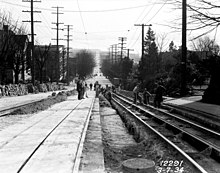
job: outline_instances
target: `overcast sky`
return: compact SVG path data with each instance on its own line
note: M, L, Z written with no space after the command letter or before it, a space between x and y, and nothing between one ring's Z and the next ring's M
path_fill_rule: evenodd
M56 12L55 7L59 6L62 14L59 15L59 22L65 24L60 24L60 28L67 28L63 25L73 25L70 32L72 40L69 45L74 48L97 49L108 50L110 45L119 43L118 37L127 37L126 48L134 49L134 53L141 53L141 27L134 26L134 24L152 24L152 28L155 32L157 36L166 35L166 40L164 46L164 50L168 48L169 43L173 40L177 46L181 46L181 33L174 30L167 26L173 26L172 21L181 17L181 10L173 10L171 5L166 4L166 1L158 0L41 0L41 2L35 2L34 4L35 10L39 10L42 12L34 15L34 19L42 21L41 23L35 23L36 40L41 44L56 44L56 41L51 39L56 39L56 30L51 29L57 26L51 22L56 22L56 15L51 13ZM30 10L30 2L22 2L22 0L0 0L0 8L6 12L10 11L14 20L18 20L20 24L24 20L30 20L30 14L22 12L22 10ZM60 38L66 40L67 30L59 31ZM66 41L59 41L60 44L66 45ZM26 24L29 31L30 31L30 24ZM192 35L188 35L188 39L192 37ZM146 32L149 27L145 27Z

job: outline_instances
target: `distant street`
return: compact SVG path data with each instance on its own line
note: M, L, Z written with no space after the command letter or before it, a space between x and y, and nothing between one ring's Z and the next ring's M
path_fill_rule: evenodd
M100 52L97 51L95 56L95 60L97 65L94 69L94 74L93 72L94 77L87 80L87 84L93 83L91 84L93 84L97 81L103 86L107 86L105 85L111 86L111 82L107 79L105 78L107 77L103 76L103 74L100 69L101 68L101 64L99 63L101 63Z

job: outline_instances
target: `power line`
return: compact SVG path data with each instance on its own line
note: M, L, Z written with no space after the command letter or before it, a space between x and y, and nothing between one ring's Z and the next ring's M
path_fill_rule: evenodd
M160 9L154 14L155 15L150 18L150 19L146 22L149 23L158 14L167 3L168 0L167 0L163 3L163 5L160 7ZM154 5L156 5L156 3L153 4L152 8L150 10L145 16L142 20L144 20L146 17L150 12L153 9ZM135 41L135 44L132 45L135 45L138 39ZM142 55L143 55L143 51L142 51ZM139 36L140 37L140 35ZM137 30L136 30L137 31ZM142 37L143 37L143 36ZM143 39L143 38L142 38ZM142 45L143 46L143 45ZM142 48L143 49L143 48Z
M156 4L156 1L155 1L150 9L145 15L142 19L141 22L146 18ZM137 22L140 17L146 9L146 8L142 11L141 15L140 14L135 23L137 23ZM138 29L136 27L135 33L132 35L131 40L133 39ZM140 33L139 35L135 42L132 46L132 48L134 44L135 45L140 36ZM135 26L133 25L132 25L131 29ZM129 45L130 45L130 44L129 43Z
M69 41L73 39L70 39L71 36L73 36L69 34L69 33L72 28L69 28L73 25L64 25L67 26L67 36L66 34L67 38L66 41L67 39L67 79L66 77L67 81L67 85L69 85L69 47L70 49L69 45Z
M139 39L141 35L141 34L140 32L137 38L133 44L131 44L133 45L128 47L134 47Z
M121 41L121 43L118 43L122 46L120 47L121 49L120 61L121 63L123 56L122 58L123 54L123 51L125 47L124 48L124 44L127 44L123 41L126 41L128 39L125 37L119 37L119 41Z
M29 11L22 11L25 12L30 12L31 14L31 21L22 21L25 22L30 22L31 24L31 48L32 52L31 57L32 55L31 59L32 63L31 69L32 81L33 85L35 85L35 59L34 54L35 56L34 51L34 34L35 36L34 31L34 23L37 22L41 22L39 21L34 21L34 13L40 13L40 11L34 11L34 2L40 2L42 1L37 1L31 0L29 1L22 1L25 2L29 2L30 4L30 6L31 10Z
M149 25L143 24L136 24L133 26L141 26L142 28L142 54L141 58L143 61L144 55L144 27L147 26L152 26L150 23Z
M84 21L81 10L80 9L79 1L77 0L77 3L80 15L81 21L82 22L85 35L87 43L87 47L88 45L88 39L86 30Z
M130 10L138 8L142 8L144 7L154 5L152 4L144 4L146 5L141 5L137 6L129 7L114 9L110 9L98 10L81 10L83 11L79 10L62 10L62 12L76 12L91 13L89 12L93 13L106 12L112 12L119 11ZM28 6L17 4L19 3L13 3L2 1L0 2L8 4L15 6L26 7L24 8L28 7ZM36 7L36 9L50 11L55 11L53 10L48 8L44 8ZM157 3L160 4L162 3Z
M156 4L156 0L155 2L151 7L150 9L144 17L142 18L141 22L148 16Z
M42 16L47 25L48 30L52 36L53 35L53 31L52 33L51 29L48 28L51 28L49 23L47 19L44 15L45 14L41 13Z
M154 16L153 16L146 22L148 23L155 17L156 17L156 16L162 9L166 4L168 0L166 0L161 7L154 15Z
M52 23L52 24L56 24L57 27L52 29L56 29L57 33L57 37L56 39L57 43L56 48L57 65L56 69L57 67L56 72L56 80L58 84L59 80L60 73L59 69L60 71L59 60L59 39L60 41L59 36L59 30L63 30L64 29L60 29L59 26L60 24L64 24L62 23L60 23L59 20L59 14L63 14L64 13L60 13L59 10L60 8L64 8L62 7L60 7L56 6L58 7L53 7L51 8L56 8L57 10L57 12L56 13L52 13L52 14L56 14L57 16L57 21L56 23Z
M134 49L125 49L123 50L127 50L127 56L129 59L130 55L130 51L134 51Z

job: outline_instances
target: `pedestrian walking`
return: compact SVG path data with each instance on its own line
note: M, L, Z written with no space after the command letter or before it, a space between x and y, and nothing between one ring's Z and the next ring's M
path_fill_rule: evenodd
M93 85L94 84L90 83L90 92L92 89Z
M87 84L86 82L85 85L84 92L85 90L84 95L84 99L85 97L88 98L88 96L87 92L89 89L88 85Z
M148 105L150 103L149 99L150 100L149 98L151 97L151 93L146 89L148 88L145 88L143 94L143 100L144 104Z
M96 91L97 85L99 85L97 80L94 84L94 91Z
M81 100L82 99L83 85L82 81L80 78L77 82L77 88L78 96L78 100Z
M94 86L96 88L94 88L96 92L96 97L100 96L99 95L101 85L98 83L98 82L97 80Z
M165 87L161 85L163 84L162 83L158 83L157 85L156 83L157 87L155 93L154 101L154 105L156 108L160 108L161 106L161 104L163 100L163 95L165 91Z
M133 103L136 104L137 103L138 95L140 88L140 84L138 84L134 87L133 92L134 98Z

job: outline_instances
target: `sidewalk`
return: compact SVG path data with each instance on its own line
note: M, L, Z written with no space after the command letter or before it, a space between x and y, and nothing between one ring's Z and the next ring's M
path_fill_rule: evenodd
M0 169L2 173L13 173L17 172L26 173L50 173L54 172L67 173L72 173L75 169L77 160L82 157L77 154L83 149L79 146L83 141L83 135L86 127L85 126L90 118L91 113L95 97L95 91L88 92L89 98L80 100L78 100L76 95L68 97L66 101L53 105L50 109L37 113L36 115L22 121L6 128L0 132ZM91 161L102 161L102 164L96 162L100 172L104 172L104 160L102 156L102 152L100 152L100 159ZM95 112L97 117L100 119L99 112ZM101 132L99 138L99 144L101 141ZM97 101L96 106L99 105ZM95 111L98 111L97 107Z
M176 105L182 107L189 108L193 110L198 110L198 111L217 116L220 118L220 105L210 104L201 102L199 101L203 98L200 96L194 96L190 97L185 97L176 99L174 98L168 98L164 100L164 104L171 105Z
M70 86L66 86L64 87L68 89L66 90L50 91L50 92L34 94L30 94L22 96L20 96L4 97L0 98L0 110L3 110L8 109L13 107L18 106L31 102L41 100L48 97L50 95L54 92L59 93L57 92L63 91L72 90L75 88Z

